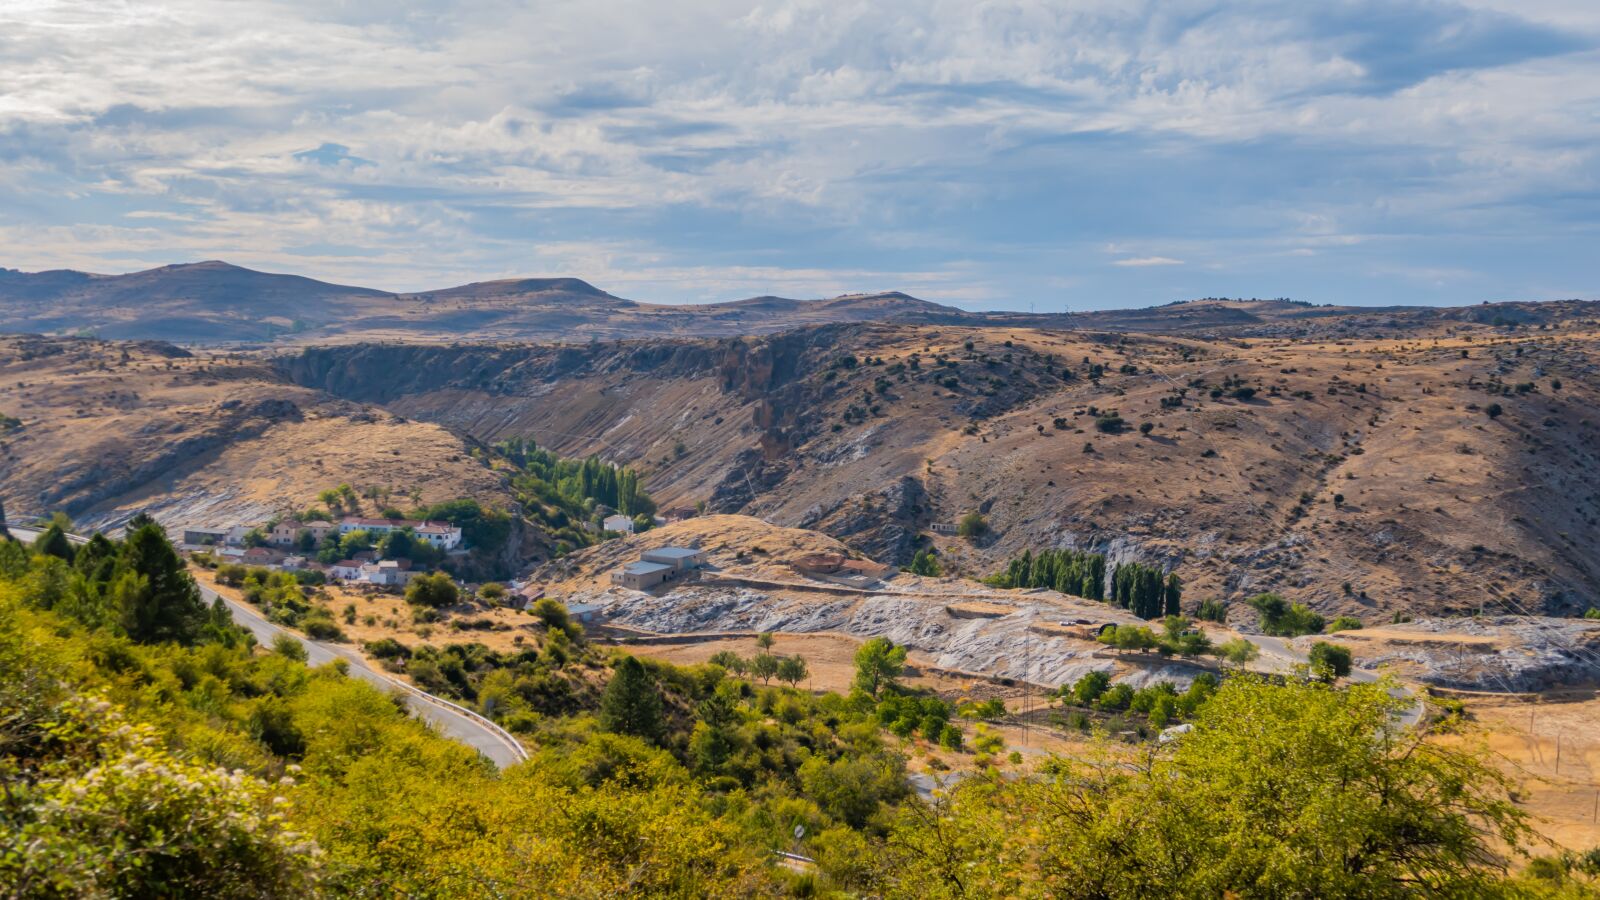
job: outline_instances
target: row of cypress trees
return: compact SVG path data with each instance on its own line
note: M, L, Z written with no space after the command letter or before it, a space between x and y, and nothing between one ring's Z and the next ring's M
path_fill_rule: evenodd
M1002 579L1010 587L1043 587L1078 596L1099 599L1104 596L1106 565L1105 555L1072 549L1046 549L1036 553L1026 551L1009 562Z
M1114 567L1108 586L1106 560L1104 554L1072 549L1046 549L1038 552L1026 551L1010 560L1004 571L990 581L998 586L1022 588L1042 587L1081 597L1112 602L1148 620L1179 614L1182 584L1177 574L1165 575L1159 566L1136 563L1123 563Z
M1181 581L1176 574L1165 575L1160 567L1137 563L1124 563L1117 566L1113 574L1110 595L1107 599L1147 620L1180 614Z

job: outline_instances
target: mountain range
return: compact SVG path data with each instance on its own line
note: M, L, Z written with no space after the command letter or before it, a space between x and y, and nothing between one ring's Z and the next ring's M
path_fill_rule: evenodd
M633 338L714 337L766 334L812 325L865 322L923 325L1005 326L1073 330L1268 337L1328 337L1388 330L1400 333L1447 323L1538 325L1596 313L1594 302L1502 303L1452 308L1321 306L1286 300L1203 299L1141 309L1064 313L976 312L924 300L897 291L851 294L825 299L794 299L769 295L709 304L653 304L618 297L575 277L502 279L406 294L330 283L300 276L260 272L216 260L115 275L56 270L32 273L0 268L0 332L87 334L109 339L157 339L193 344L325 343L463 340L582 342Z

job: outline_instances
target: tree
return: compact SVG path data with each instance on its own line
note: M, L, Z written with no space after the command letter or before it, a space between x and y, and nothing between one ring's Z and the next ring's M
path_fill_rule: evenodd
M162 528L153 521L130 532L121 546L113 577L121 579L120 611L123 628L131 639L147 643L169 641L190 644L197 640L209 622L208 610L195 583Z
M988 529L987 519L980 513L975 511L968 513L959 521L957 531L959 535L970 539L979 537L986 533Z
M1071 696L1075 703L1086 706L1095 702L1111 686L1111 679L1109 673L1101 670L1093 670L1081 677L1071 688Z
M798 655L781 658L776 675L779 680L787 683L792 687L797 686L800 681L805 680L809 674L809 668L804 658Z
M1202 620L1211 621L1220 624L1225 624L1227 620L1227 605L1222 601L1215 599L1207 599L1202 601L1197 608L1196 617Z
M763 652L756 655L750 662L751 673L762 680L764 684L769 683L771 678L777 674L779 669L779 659L770 653Z
M708 659L708 663L718 666L730 672L741 672L745 669L743 659L736 653L730 650L722 650L714 654Z
M1120 651L1138 651L1157 647L1159 642L1154 633L1147 627L1125 624L1106 631L1099 638L1099 642L1106 644Z
M1201 707L1191 732L1139 769L1092 760L1059 759L1043 777L1008 781L968 779L930 811L901 816L888 842L895 889L902 896L1032 896L1040 884L1080 887L1062 895L1110 897L1506 897L1505 871L1534 837L1527 818L1507 796L1514 783L1473 746L1435 742L1425 730L1391 728L1393 716L1411 700L1389 697L1386 685L1353 685L1339 691L1317 682L1272 683L1264 678L1230 677Z
M1309 653L1310 666L1314 675L1330 682L1349 675L1352 667L1352 654L1349 648L1328 642L1319 641L1314 644Z
M775 641L774 634L770 631L763 631L758 634L756 638L756 644L758 648L765 651L771 649Z
M487 582L479 587L477 594L478 599L490 605L499 605L508 594L505 586L497 582Z
M459 589L447 573L437 572L413 577L405 590L405 599L409 604L437 609L453 605L459 600Z
M412 559L416 554L417 541L413 533L408 529L395 529L384 535L379 544L379 552L382 559Z
M941 575L942 571L934 551L930 549L918 549L914 555L911 564L906 568L910 573L929 577L937 577Z
M895 646L888 638L876 637L864 643L857 651L854 658L856 670L854 686L873 697L877 697L881 688L894 685L902 673L906 662L907 650L902 646Z
M1243 665L1259 657L1259 648L1254 643L1242 638L1234 638L1222 643L1215 648L1215 653L1221 658L1235 665Z
M1503 407L1498 403L1490 403L1485 409L1486 414L1492 419L1497 419L1503 412Z
M625 655L619 663L602 696L599 714L601 727L610 732L630 735L653 741L658 740L664 732L663 702L652 677L635 657Z
M0 541L15 541L14 537L10 532L8 526L8 521L6 517L3 499L0 499Z
M61 526L57 523L52 523L34 540L33 551L37 554L50 555L71 563L75 555L75 549Z
M1321 632L1325 624L1324 617L1302 604L1296 603L1291 605L1280 596L1272 593L1262 593L1249 598L1245 602L1260 613L1260 626L1263 632L1269 635L1290 637Z

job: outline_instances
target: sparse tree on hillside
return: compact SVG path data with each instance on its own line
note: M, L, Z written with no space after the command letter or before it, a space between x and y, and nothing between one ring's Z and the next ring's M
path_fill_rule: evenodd
M798 655L781 658L776 675L779 680L787 683L792 687L797 686L799 682L806 679L809 674L809 668L804 658Z
M775 641L773 633L769 631L763 631L758 634L756 638L756 644L758 648L765 651L771 649Z
M771 678L778 674L780 664L778 658L769 653L763 652L756 655L751 661L751 671L753 675L761 679L764 685L769 683Z
M856 672L854 686L876 699L882 687L893 685L903 672L907 656L906 647L896 646L888 638L876 637L864 643L855 654Z
M988 524L986 518L980 513L974 511L964 515L958 524L958 534L969 539L980 537L988 531Z

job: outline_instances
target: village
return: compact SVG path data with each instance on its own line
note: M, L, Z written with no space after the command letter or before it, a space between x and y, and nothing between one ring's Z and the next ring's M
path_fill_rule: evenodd
M345 515L334 521L285 518L264 523L182 528L180 546L185 552L211 554L220 562L308 575L328 582L403 590L413 577L469 552L462 528L447 522ZM643 552L638 561L619 566L611 575L614 584L644 591L677 579L705 564L705 553L691 548L668 547ZM626 536L637 533L641 525L623 514L604 517L601 527L607 535ZM655 526L694 517L694 509L674 509L655 519ZM524 584L515 580L510 584L519 605L538 599L540 592L523 593Z
M467 554L462 528L448 523L418 520L348 516L335 521L285 519L265 524L183 529L181 547L190 552L210 552L222 561L290 572L317 572L329 581L402 588L421 570L412 557L424 555L441 559ZM329 560L330 549L364 546ZM390 549L392 558L384 558L383 547Z

